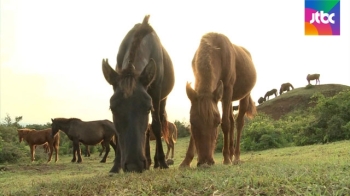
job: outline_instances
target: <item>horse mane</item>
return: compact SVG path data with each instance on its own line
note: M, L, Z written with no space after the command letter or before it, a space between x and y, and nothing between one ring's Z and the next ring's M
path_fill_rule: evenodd
M149 25L148 21L150 17L150 15L146 15L144 18L143 22L139 25L135 25L136 30L135 31L133 39L129 52L129 60L127 68L121 71L121 78L119 82L119 86L122 90L124 93L124 97L126 98L130 96L133 92L136 86L136 79L139 75L136 72L134 64L133 64L135 60L137 50L140 46L142 39L148 34L154 32L153 28Z
M212 83L215 79L212 62L212 56L215 51L220 49L214 41L221 41L217 39L220 34L214 33L215 34L209 33L203 36L201 40L200 45L196 53L194 60L194 64L193 68L196 80L195 83L195 89L198 93L198 104L201 106L198 109L199 114L204 117L203 121L208 121L209 119L213 119L215 110L212 102L213 97L212 92L216 87L217 83Z
M77 118L55 118L54 121L55 121L66 124L70 123L72 121L83 121L81 119Z

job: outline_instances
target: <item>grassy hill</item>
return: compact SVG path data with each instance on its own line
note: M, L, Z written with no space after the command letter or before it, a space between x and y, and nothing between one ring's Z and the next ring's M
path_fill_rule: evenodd
M276 97L270 96L270 100L267 101L257 106L257 111L265 113L271 116L273 119L278 120L282 116L296 110L301 110L314 105L310 103L311 99L311 96L318 92L322 93L325 97L329 97L333 96L343 90L350 89L350 86L343 85L339 84L326 84L322 85L311 85L304 87L296 88L293 90L286 92L281 95Z

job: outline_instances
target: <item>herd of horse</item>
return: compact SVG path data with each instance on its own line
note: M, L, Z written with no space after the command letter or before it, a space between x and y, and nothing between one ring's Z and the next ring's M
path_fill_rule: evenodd
M276 98L277 96L277 89L273 89L271 90L266 92L265 96L258 99L258 103L261 104L269 99L270 96L275 95ZM283 92L287 91L287 92L294 89L293 85L290 83L283 83L280 88L279 95L282 95ZM306 80L307 78L308 84L309 85L311 85L310 81L315 80L316 80L316 85L321 83L320 82L319 77L320 79L320 74L308 74Z
M136 24L126 34L119 47L115 69L110 66L107 59L102 59L102 72L107 83L113 87L113 91L109 101L113 122L106 120L84 122L76 118L59 118L51 119L52 123L51 128L46 130L45 139L35 142L33 138L19 130L20 140L24 137L31 147L33 161L35 145L43 144L47 142L50 148L50 162L53 148L55 147L57 160L59 130L65 133L73 143L73 157L72 162L82 162L80 147L80 143L84 145L94 145L101 144L106 152L101 162L105 162L111 145L115 152L115 158L110 173L127 172L142 172L149 169L152 163L150 149L150 140L155 140L155 150L152 164L154 168L166 169L170 163L166 161L169 157L170 149L172 159L177 132L172 123L167 121L166 105L167 99L173 88L175 81L174 68L169 54L162 44L156 32L149 23L150 16L146 15L141 23ZM185 87L187 96L191 103L190 112L191 135L186 154L179 167L189 167L196 153L198 155L197 166L209 166L215 164L214 153L220 125L223 132L223 164L240 164L240 140L244 122L244 117L253 118L256 113L256 107L251 96L251 92L256 83L257 75L250 52L244 47L233 44L226 35L211 32L203 35L192 60L192 69L195 79L194 88L188 81ZM238 114L235 121L233 113L232 101L239 101ZM165 156L162 144L162 138L167 143L168 151ZM221 104L221 116L218 107L219 100ZM271 93L277 95L277 90L273 89ZM149 113L152 118L149 125ZM313 77L308 77L311 81Z

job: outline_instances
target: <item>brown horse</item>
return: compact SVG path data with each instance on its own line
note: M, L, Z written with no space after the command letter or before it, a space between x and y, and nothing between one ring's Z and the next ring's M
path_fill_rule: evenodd
M176 125L174 123L167 121L168 125L167 126L169 131L168 132L168 138L165 140L167 145L167 151L165 159L168 160L170 152L171 150L171 155L170 159L173 159L174 157L174 148L177 138L177 133L178 133ZM150 133L149 134L150 141L156 140L154 133L153 133L151 125L149 125L146 134ZM162 136L163 138L163 135Z
M35 159L35 149L37 145L43 145L47 144L49 148L48 151L49 151L49 157L47 162L50 162L52 158L53 150L54 148L56 153L55 160L56 163L58 161L58 157L59 143L60 137L59 133L55 134L52 134L51 128L46 129L42 130L28 129L24 128L26 129L18 129L19 142L21 142L24 140L27 142L30 147L31 157L31 159L32 163ZM47 149L43 148L46 150L47 152Z
M232 44L225 35L216 33L208 33L203 36L192 62L192 67L195 78L195 85L193 90L189 82L186 86L186 92L188 97L191 102L190 116L191 128L191 136L189 146L184 160L179 167L189 167L197 149L198 159L197 166L203 165L211 165L215 163L213 156L218 132L218 127L220 124L224 135L223 160L223 164L240 163L240 140L242 129L244 125L244 116L252 117L256 112L256 108L250 94L256 82L256 71L249 52L245 48ZM237 129L236 140L234 144L234 120L232 106L232 101L239 101L239 110L237 120ZM220 117L218 106L220 99L222 103L222 117Z
M148 21L150 16L146 15L142 23L134 26L127 34L120 45L117 57L117 64L116 71L111 68L107 60L102 60L102 68L104 76L108 83L113 86L114 93L110 99L110 108L113 115L113 119L118 136L122 156L121 161L122 169L127 172L142 172L147 169L149 169L150 157L149 138L146 139L145 131L147 130L149 117L149 113L152 112L152 129L156 138L156 150L154 158L154 168L168 168L165 158L161 137L162 130L167 131L167 126L165 113L165 109L167 97L173 88L175 78L172 62L167 52L160 42L159 38L153 28L149 25ZM120 168L114 165L109 173L114 173L118 172ZM165 139L168 136L164 135Z
M265 98L261 97L258 99L258 103L261 104L265 101L266 101Z
M110 144L115 151L116 159L118 158L118 151L117 144L114 143L112 139L116 134L115 130L114 125L111 121L107 120L87 121L83 121L79 119L75 118L56 118L52 120L52 134L56 134L60 130L64 132L73 143L73 158L70 162L76 162L81 163L82 161L80 143L84 145L95 145L101 143L106 149L105 155L100 162L105 163L110 149ZM76 160L76 155L78 156L78 160Z
M293 91L294 88L292 84L290 83L283 83L280 88L279 94L282 95L283 92L285 91L289 92L287 91L290 91L290 87Z
M312 80L316 80L316 86L318 82L319 85L320 83L320 79L319 81L320 75L321 74L308 74L306 79L307 79L309 85L310 85L310 81Z
M269 96L274 95L275 95L276 98L277 96L277 89L273 89L267 92L266 93L264 97L265 102L266 100L266 96L268 101L269 100Z

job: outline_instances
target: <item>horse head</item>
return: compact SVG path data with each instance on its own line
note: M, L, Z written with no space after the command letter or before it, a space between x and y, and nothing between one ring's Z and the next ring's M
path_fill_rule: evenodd
M57 119L53 119L51 118L52 123L51 126L51 137L54 138L56 134L57 134L60 129L59 121Z
M221 99L223 94L223 82L220 80L216 88L213 92L206 94L201 95L196 92L190 85L188 82L186 86L186 91L187 95L191 102L190 115L191 133L195 139L194 142L197 150L198 156L198 161L197 165L207 164L210 165L214 164L213 154L215 149L218 132L218 127L221 123L221 119L218 107L218 103ZM201 145L205 143L208 145Z
M140 74L136 73L135 69L131 67L124 69L119 73L112 69L107 60L102 60L102 68L105 79L109 84L113 86L114 92L110 99L110 108L112 112L114 125L116 129L117 134L121 151L121 166L124 171L129 172L141 172L146 169L147 165L145 154L145 131L147 130L149 118L149 114L153 109L152 98L147 92L148 86L154 81L157 69L155 61L151 59ZM127 145L131 143L135 145Z

